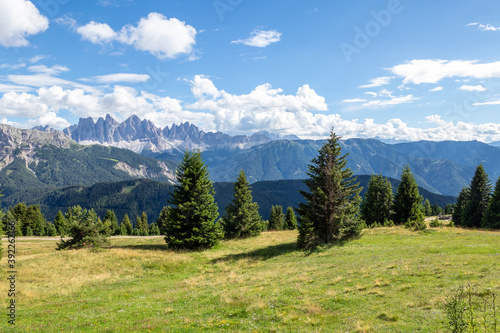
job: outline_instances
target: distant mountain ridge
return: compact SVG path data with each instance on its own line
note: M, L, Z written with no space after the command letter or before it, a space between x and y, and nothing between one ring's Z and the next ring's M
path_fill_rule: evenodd
M121 123L118 122L108 114L105 118L99 118L96 122L91 118L81 118L78 123L67 128L62 131L80 144L99 144L129 149L137 153L150 152L179 152L196 149L205 150L242 148L247 148L272 141L269 133L259 133L249 136L232 136L219 132L204 132L194 125L187 122L179 125L174 124L169 128L168 126L162 129L157 127L149 120L142 120L134 115L130 117Z

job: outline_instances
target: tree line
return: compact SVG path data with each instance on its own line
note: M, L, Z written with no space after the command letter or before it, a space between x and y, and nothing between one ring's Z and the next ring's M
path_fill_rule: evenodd
M403 169L401 180L394 196L390 182L380 175L373 175L370 179L364 201L359 194L361 189L350 169L346 167L348 154L342 154L338 136L334 132L321 148L309 166L305 183L309 191L299 191L305 200L297 208L298 217L290 206L284 216L282 206L272 206L270 221L264 221L258 213L259 205L253 201L250 186L242 169L233 187L233 199L220 218L217 204L214 199L214 189L206 166L201 158L200 152L186 152L176 172L177 181L173 193L155 223L149 224L145 213L137 217L134 227L127 214L119 224L114 212L109 209L103 219L99 218L93 210L87 210L77 206L69 208L66 214L59 211L53 223L45 221L37 205L27 206L22 203L11 208L3 218L4 222L14 219L16 223L16 232L20 235L70 235L70 240L61 240L57 249L102 245L109 235L165 235L166 244L173 249L203 249L213 247L222 239L237 239L257 236L264 230L299 229L297 244L299 248L310 249L320 244L339 244L360 237L363 227L403 225L412 230L425 230L424 215L453 213L453 219L459 226L499 228L500 214L500 179L492 196L491 187L483 168L479 166L469 188L462 189L455 208L450 204L443 209L437 205L431 206L419 193L417 184L408 166Z

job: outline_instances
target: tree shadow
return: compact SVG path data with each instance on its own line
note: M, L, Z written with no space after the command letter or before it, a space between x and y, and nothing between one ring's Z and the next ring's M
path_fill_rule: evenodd
M105 248L110 249L122 249L141 250L145 250L166 251L173 251L170 249L168 249L167 244L139 244L135 245L113 245Z
M255 261L260 260L266 260L289 253L293 252L298 251L296 242L274 245L248 252L227 255L223 257L212 260L212 263L217 263L226 261L249 260Z

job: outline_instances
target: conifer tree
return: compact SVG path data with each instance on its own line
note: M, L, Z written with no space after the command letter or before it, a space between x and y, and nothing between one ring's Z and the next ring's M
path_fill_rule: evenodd
M26 235L27 224L25 227L24 222L26 220L26 216L28 208L24 202L23 203L19 203L17 204L12 208L10 210L21 230L23 235Z
M143 236L148 236L149 234L148 228L149 228L148 220L146 212L143 212L140 219L141 219L141 224L139 230L140 235Z
M169 201L171 208L165 228L165 239L168 247L173 248L199 249L206 248L210 248L217 244L224 235L222 227L216 220L219 214L217 205L214 199L215 192L206 166L201 158L201 153L197 152L192 153L187 151L184 156L176 172L177 180L173 193Z
M427 199L426 198L424 202L424 206L423 208L425 216L432 216L434 212L434 210L430 203L431 202Z
M500 176L496 183L494 191L484 215L482 223L482 227L490 229L500 229Z
M361 204L361 215L367 226L371 226L375 224L382 225L391 219L393 206L393 195L391 183L384 177L381 175L372 175L370 178L364 200Z
M470 190L468 187L464 187L459 194L452 216L452 220L456 226L463 226L463 223L464 211L470 198Z
M47 222L45 228L47 237L48 236L55 236L57 235L57 231L55 227L51 222Z
M223 225L226 238L243 238L257 236L261 233L263 227L261 217L258 211L259 207L257 203L253 202L250 185L246 179L245 172L241 170L236 182L234 183L233 196L232 202L226 206L225 213L223 220Z
M56 228L58 236L59 235L64 236L66 233L66 220L63 213L60 211L58 211L57 215L54 221L54 224Z
M319 243L331 244L347 241L360 236L362 229L362 221L358 218L360 199L359 194L361 190L350 169L346 167L347 163L347 154L342 155L339 137L332 131L331 136L319 151L318 156L313 159L307 174L309 178L305 182L310 192L300 191L304 198L306 203L300 203L297 211L300 216L299 223L300 223L298 241L298 248L310 248L315 246Z
M119 226L117 217L113 210L107 210L106 214L103 219L103 223L105 223L109 225L111 232L112 235L118 235L122 232Z
M403 224L410 220L421 219L421 212L423 215L423 208L421 204L423 198L419 193L418 186L408 166L406 166L403 171L400 184L398 185L394 203L394 222L397 224Z
M479 228L482 226L483 216L488 206L490 200L492 185L481 163L476 169L475 173L470 185L469 199L463 211L462 220L462 226L470 228Z
M285 221L284 226L285 224L285 229L292 230L293 230L297 228L297 221L295 213L292 207L288 207L287 210L285 217Z
M121 232L120 234L124 236L127 235L127 229L124 223L121 223L120 226L120 232Z
M45 231L46 221L38 205L33 205L28 207L26 214L25 220L23 221L23 225L30 226L32 230L34 236L43 236L46 234Z
M65 240L61 237L60 241L57 245L57 250L67 249L76 249L84 247L101 247L106 244L108 244L109 230L107 226L98 218L96 213L92 210L83 209L79 206L76 206L69 209L71 211L68 215L67 228L68 235L71 239Z
M170 211L170 206L165 206L160 213L160 214L156 222L156 224L158 227L161 235L165 235L165 230L168 222L168 218Z
M122 224L125 226L126 230L126 234L128 235L132 235L133 229L133 227L129 217L128 214L125 214L124 219L123 217Z
M271 210L271 214L270 216L268 230L283 230L285 222L283 213L283 209L282 206L272 206Z

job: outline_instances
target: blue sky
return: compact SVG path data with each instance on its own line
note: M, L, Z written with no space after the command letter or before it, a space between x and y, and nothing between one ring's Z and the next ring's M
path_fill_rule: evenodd
M344 137L371 137L402 140L479 140L487 142L500 140L500 3L496 1L431 1L391 0L387 1L209 0L160 1L136 0L0 0L0 122L27 128L42 124L61 129L77 122L80 117L99 117L108 114L121 121L133 114L152 121L160 127L188 121L207 131L221 131L231 134L250 134L259 130L298 135L304 138L322 138L332 129Z

